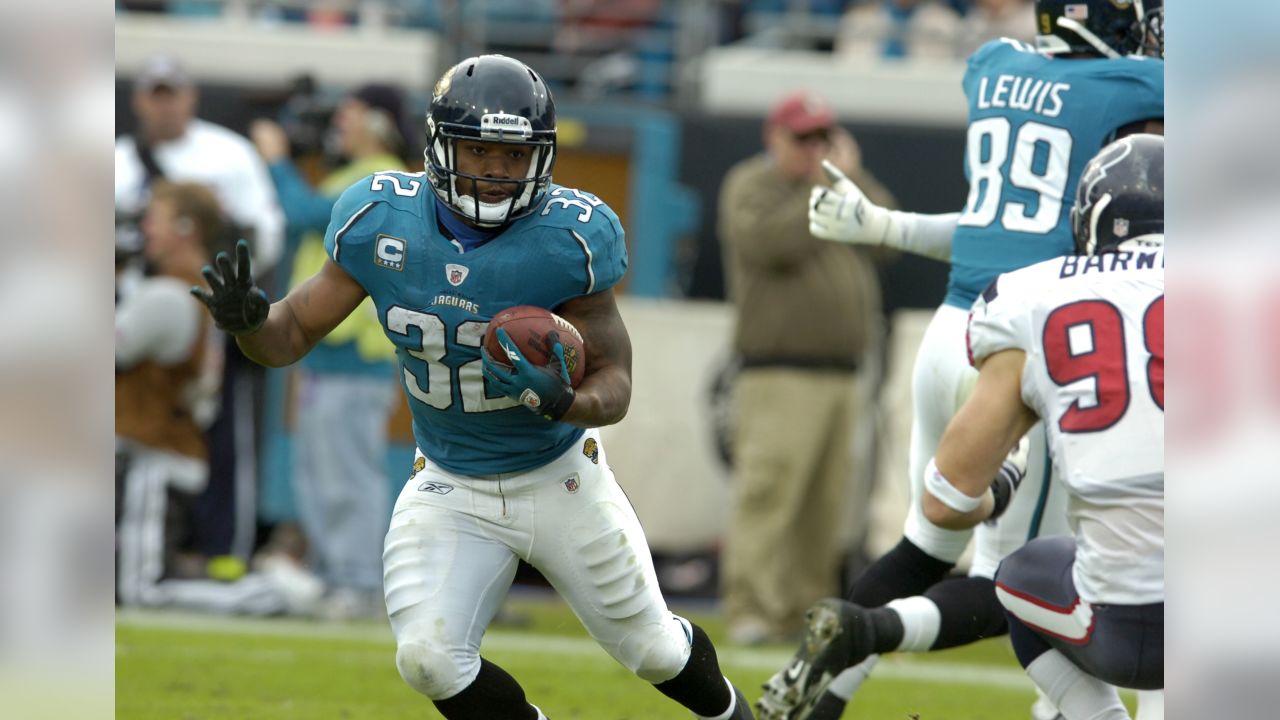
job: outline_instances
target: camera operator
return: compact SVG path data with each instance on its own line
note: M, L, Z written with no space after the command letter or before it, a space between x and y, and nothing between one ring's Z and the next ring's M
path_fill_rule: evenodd
M295 390L293 478L299 516L310 545L312 567L328 586L319 614L332 620L383 614L381 563L382 543L390 517L390 493L383 470L388 443L387 424L397 396L393 346L385 337L369 298L298 364ZM385 85L366 85L342 100L334 111L324 145L347 159L313 189L290 158L291 138L277 122L257 120L249 133L267 163L284 209L293 261L291 287L314 275L326 261L323 237L334 204L346 187L377 171L406 169L399 156L405 145L402 125L404 98L398 89ZM294 148L314 146L315 132L292 139ZM302 103L309 111L300 121L317 116L315 101Z
M175 182L197 182L212 188L234 233L250 240L254 250L255 272L260 277L279 260L283 252L283 217L263 163L247 139L231 130L195 117L199 96L193 80L178 60L165 54L150 57L135 78L131 105L138 123L136 134L118 137L115 150L115 203L118 219L118 250L128 254L142 250L136 223L148 201L152 183L160 178Z

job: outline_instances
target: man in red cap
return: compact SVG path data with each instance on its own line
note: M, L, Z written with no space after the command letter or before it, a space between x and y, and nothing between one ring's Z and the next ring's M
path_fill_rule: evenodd
M836 588L842 551L840 539L853 517L853 538L865 530L866 508L851 508L852 498L865 497L865 478L855 477L852 460L855 423L862 411L856 373L860 362L880 343L880 290L875 270L866 253L813 238L807 230L808 188L822 179L820 162L825 158L859 177L859 185L883 203L893 203L887 192L861 167L858 147L822 99L803 91L782 98L769 113L764 126L765 152L734 165L723 182L719 207L719 226L729 292L739 315L733 343L744 364L734 392L733 449L735 496L727 535L723 569L723 591L731 641L748 644L797 638L807 605Z

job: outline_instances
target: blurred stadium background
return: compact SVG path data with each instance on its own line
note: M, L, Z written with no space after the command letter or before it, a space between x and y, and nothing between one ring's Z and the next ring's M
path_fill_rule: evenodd
M715 183L727 163L757 150L762 111L784 88L810 87L827 95L862 142L868 165L911 210L952 210L963 198L959 61L863 66L834 64L828 52L837 14L824 2L666 2L637 35L651 42L580 88L586 67L545 43L520 46L527 36L499 6L541 17L541 36L555 35L560 18L534 2L411 3L439 11L411 21L409 3L152 2L107 4L75 1L8 5L0 13L7 56L0 89L1 161L8 232L0 304L7 342L3 416L3 569L8 584L0 614L0 685L5 717L375 717L424 712L425 706L395 679L388 657L389 637L372 628L351 630L362 647L320 669L302 667L287 687L300 698L356 666L382 673L383 711L353 706L325 712L299 712L288 697L263 698L253 713L234 700L261 686L262 676L207 677L254 659L280 668L334 652L340 630L247 623L226 628L202 618L123 616L112 626L110 557L110 312L103 269L108 262L111 83L115 82L115 134L130 130L126 100L132 71L149 51L178 52L197 75L204 93L201 115L242 131L251 117L279 112L307 73L326 96L379 76L414 85L420 108L438 70L470 52L501 47L561 82L562 132L566 154L557 179L596 187L626 218L634 259L628 303L669 321L695 301L713 323L723 323L711 222ZM1171 144L1171 223L1191 241L1170 270L1170 284L1218 297L1214 320L1241 319L1194 363L1171 362L1174 420L1194 420L1177 408L1188 392L1213 403L1212 433L1202 420L1171 427L1169 583L1184 600L1171 604L1170 716L1267 718L1276 705L1277 638L1263 618L1277 583L1260 551L1278 542L1269 516L1277 494L1270 454L1280 421L1273 398L1277 366L1254 331L1275 328L1259 301L1272 296L1280 269L1269 234L1278 164L1257 101L1276 97L1275 5L1253 1L1173 4L1169 29L1171 136L1196 141ZM941 295L944 269L903 259L884 269L891 333L879 466L895 463L894 428L907 401L892 379L910 364L912 309L931 307ZM704 547L722 508L718 490L689 501L712 509L695 523L675 517L667 549L674 554ZM682 497L717 464L705 436L689 442L696 457L676 477ZM966 685L959 685L957 704L921 717L1022 717L1023 692L1004 715L987 706L965 712ZM581 638L580 630L532 600L535 628ZM1174 312L1169 330L1176 345L1196 348L1200 332ZM1016 668L999 647L959 661L977 666L994 657L992 677ZM765 676L776 658L726 664L752 681ZM920 694L926 683L885 673L893 695ZM576 668L548 675L555 686L583 685ZM153 695L200 700L199 710L165 705ZM341 696L375 704L371 686L357 685ZM270 638L308 636L300 648L270 648ZM872 716L901 717L914 710L901 701ZM263 512L270 521L267 497L272 470L263 467ZM671 428L646 412L627 422ZM646 523L662 523L662 510L641 508ZM33 297L58 320L30 311ZM576 698L577 716L596 717ZM1241 367L1226 371L1227 357L1241 358ZM89 322L74 338L63 329ZM881 493L900 485L892 474ZM894 532L898 520L878 514Z

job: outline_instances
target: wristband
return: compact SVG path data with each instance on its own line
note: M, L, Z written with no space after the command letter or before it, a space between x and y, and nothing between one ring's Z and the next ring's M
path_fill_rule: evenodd
M962 492L957 488L937 470L935 462L931 459L925 471L924 482L926 490L946 506L955 511L963 514L967 514L975 510L981 505L982 497L972 497Z

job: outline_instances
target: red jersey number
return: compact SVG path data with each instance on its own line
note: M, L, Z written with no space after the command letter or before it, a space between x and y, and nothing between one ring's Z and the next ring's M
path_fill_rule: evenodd
M1123 318L1119 309L1106 300L1085 300L1058 307L1047 317L1043 336L1046 364L1050 378L1060 387L1088 379L1094 380L1094 402L1085 405L1079 398L1058 419L1059 428L1066 433L1098 432L1111 427L1123 417L1131 401ZM1162 294L1147 309L1143 316L1144 346L1149 356L1147 364L1147 380L1153 401L1162 409L1164 397L1164 298Z

